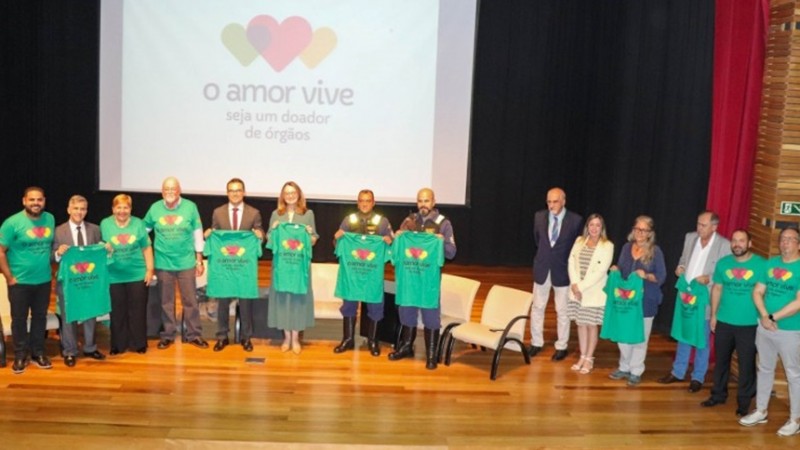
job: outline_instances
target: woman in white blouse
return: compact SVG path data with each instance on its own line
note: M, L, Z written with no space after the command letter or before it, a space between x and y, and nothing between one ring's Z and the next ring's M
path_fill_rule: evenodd
M583 374L589 374L594 366L594 353L598 342L599 328L603 321L606 296L604 289L608 275L608 271L613 259L614 245L607 237L604 219L600 214L593 214L588 217L582 236L578 237L571 251L568 261L570 284L568 311L569 318L577 324L580 353L580 359L570 368Z

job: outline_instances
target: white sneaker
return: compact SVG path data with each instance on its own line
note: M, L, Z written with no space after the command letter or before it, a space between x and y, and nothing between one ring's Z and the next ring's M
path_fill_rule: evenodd
M790 419L776 432L780 436L785 436L785 437L794 435L800 433L800 424L796 420Z
M753 426L758 424L762 424L767 422L767 412L762 412L756 409L751 413L743 417L739 421L739 423L744 426Z

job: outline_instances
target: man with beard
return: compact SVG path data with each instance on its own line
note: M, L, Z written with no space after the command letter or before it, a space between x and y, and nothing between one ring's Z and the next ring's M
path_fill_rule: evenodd
M197 207L192 201L182 198L180 183L175 177L167 177L162 184L162 200L156 202L151 206L143 220L147 229L154 231L155 268L161 291L163 329L157 349L166 349L174 342L178 327L175 308L175 287L176 281L180 290L183 310L183 317L186 325L185 340L199 348L208 348L208 343L200 336L202 332L196 294L196 277L201 276L204 270L202 253L204 245L202 225Z
M55 220L51 214L44 211L45 203L45 194L42 188L33 186L25 189L22 201L24 209L5 220L0 228L0 268L7 281L12 320L12 336L15 346L15 358L11 370L16 374L23 373L27 364L27 355L30 351L32 361L40 368L49 369L53 367L45 352L45 341L47 309L50 301L51 287L50 251L54 237ZM30 332L28 330L28 318L29 312L31 317Z
M756 353L755 340L759 315L752 298L752 291L764 266L764 258L750 252L751 242L749 233L745 230L737 230L732 234L731 243L732 255L726 256L718 262L713 277L714 285L711 292L711 312L710 327L714 335L714 341L716 352L716 363L713 373L713 384L710 397L700 404L704 407L712 407L727 401L731 359L734 349L738 356L738 366L737 415L742 416L748 414L750 402L755 393L755 357Z
M441 309L438 299L435 307L409 306L399 306L399 316L402 327L400 344L396 351L389 354L388 358L393 361L412 356L414 352L413 343L416 336L416 330L419 312L421 313L424 326L424 333L426 348L426 368L431 370L436 369L438 357L436 352L441 324ZM435 208L435 198L433 190L428 188L422 188L417 195L417 201L418 213L412 214L404 220L396 234L398 236L407 231L421 232L433 234L443 240L444 254L445 259L453 259L456 253L456 247L451 222Z

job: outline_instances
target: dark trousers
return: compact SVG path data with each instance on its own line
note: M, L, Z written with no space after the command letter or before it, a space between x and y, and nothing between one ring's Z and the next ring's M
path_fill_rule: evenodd
M732 355L734 350L737 352L739 373L738 378L737 401L739 409L748 409L752 398L756 392L756 369L755 362L756 348L755 343L757 326L740 326L732 325L722 322L718 322L714 334L716 354L716 362L713 373L714 384L711 390L711 398L720 401L726 401L728 396L728 385Z
M421 312L424 327L428 329L437 330L441 328L441 308L423 308L400 306L398 309L399 316L401 324L407 327L417 327L418 323L418 312Z
M378 322L382 320L384 316L384 305L382 302L378 303L373 303L363 302L367 306L368 316L373 322ZM359 303L359 301L343 300L343 304L340 308L343 317L356 317Z
M253 335L253 312L255 299L239 299L238 304L241 321L240 340L245 341L251 339ZM234 298L220 298L218 301L218 307L217 311L218 317L218 326L216 335L218 339L223 339L228 337L230 325L230 305Z
M25 358L30 350L31 355L44 355L45 351L44 347L46 330L47 310L49 305L51 292L51 284L49 281L38 285L20 284L9 286L8 291L12 321L12 336L15 346L15 358ZM28 329L28 320L29 312L31 318L30 333Z
M147 347L146 313L148 289L143 281L110 284L111 304L111 349L121 352L128 350L138 350Z

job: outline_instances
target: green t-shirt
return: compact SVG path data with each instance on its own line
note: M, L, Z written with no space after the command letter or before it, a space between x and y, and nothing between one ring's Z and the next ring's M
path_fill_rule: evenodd
M632 273L627 280L622 277L620 271L611 271L604 289L607 297L600 337L616 342L626 344L639 344L645 342L644 329L643 301L644 287L642 278Z
M103 241L109 243L113 249L113 264L108 267L110 284L145 281L146 265L143 250L151 246L150 238L142 220L136 217L131 217L127 226L122 229L118 226L113 216L105 218L101 223L100 227Z
M388 246L380 235L374 235L360 234L347 232L336 243L335 253L339 260L339 267L334 295L339 298L350 300L358 300L368 303L382 303L383 297L384 267L389 258Z
M65 307L64 320L68 323L90 319L109 313L111 309L107 251L104 244L95 244L82 247L71 246L62 256L59 266L57 279L61 283Z
M800 287L800 260L789 263L784 263L779 255L768 260L758 282L766 285L766 291L764 301L768 313L772 314L778 311L797 297L797 292ZM778 320L777 325L779 329L785 330L796 331L800 330L800 312L789 317Z
M693 346L699 349L704 349L708 344L705 330L706 312L709 302L709 294L708 287L700 283L695 279L689 283L682 274L676 284L677 293L671 332L671 336L677 340Z
M208 284L206 290L207 296L215 298L227 298L254 299L259 297L258 288L258 260L262 253L261 242L252 231L236 231L214 230L209 236L204 249L204 254L208 259Z
M713 283L721 286L721 294L716 316L718 321L737 326L754 326L758 324L759 315L753 301L752 292L762 273L766 262L761 256L753 254L746 262L738 262L732 254L723 258L717 263L713 278Z
M5 246L8 261L12 274L20 284L42 284L51 280L50 254L54 237L55 221L53 215L47 212L42 212L37 220L31 220L23 210L7 218L0 227L0 245Z
M297 294L307 294L309 289L309 276L312 253L311 237L306 230L304 225L286 222L279 225L270 232L269 239L265 247L273 251L272 278L273 289L277 292L283 292Z
M151 206L143 220L146 228L154 230L155 269L176 271L194 268L196 263L196 257L194 241L194 230L202 230L202 225L196 205L192 201L182 198L176 208L171 210L166 208L163 200L158 201Z
M432 233L406 231L398 236L393 242L391 250L391 261L395 267L396 289L396 305L401 306L424 308L436 308L440 306L441 268L444 263L444 241Z

